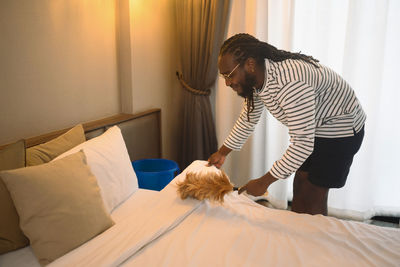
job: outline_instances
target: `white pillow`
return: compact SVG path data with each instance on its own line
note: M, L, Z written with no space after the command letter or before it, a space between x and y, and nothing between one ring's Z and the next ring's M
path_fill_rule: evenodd
M103 200L108 211L110 212L118 205L129 197L132 193L136 191L138 187L138 183L136 175L133 169L121 131L117 126L113 126L101 135L85 142L58 156L55 160L59 159L76 152L82 149L87 157L87 162L92 172L97 179Z

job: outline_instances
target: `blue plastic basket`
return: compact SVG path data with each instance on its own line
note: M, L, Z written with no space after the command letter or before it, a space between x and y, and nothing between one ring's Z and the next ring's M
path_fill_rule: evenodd
M174 161L166 159L143 159L131 162L134 169L138 179L139 188L155 190L159 191L163 189L180 171L178 164Z

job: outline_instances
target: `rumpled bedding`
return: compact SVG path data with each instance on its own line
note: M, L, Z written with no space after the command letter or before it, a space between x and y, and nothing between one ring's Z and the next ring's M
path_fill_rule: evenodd
M195 161L163 190L138 208L125 212L123 218L115 225L100 235L55 261L48 266L217 266L400 266L400 229L386 228L317 215L297 214L289 211L270 209L256 203L245 196L232 192L225 196L223 204L191 199L181 200L176 191L176 181L184 178L187 171L205 165L204 161Z

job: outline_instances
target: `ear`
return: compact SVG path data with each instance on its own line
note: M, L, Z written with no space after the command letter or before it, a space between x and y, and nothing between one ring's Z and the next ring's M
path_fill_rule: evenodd
M256 60L254 58L250 57L246 60L245 65L245 67L244 65L246 71L249 73L254 73L256 69Z

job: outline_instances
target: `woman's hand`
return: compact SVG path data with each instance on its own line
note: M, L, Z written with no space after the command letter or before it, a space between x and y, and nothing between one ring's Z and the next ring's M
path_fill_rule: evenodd
M278 180L278 179L274 177L268 172L268 173L261 177L257 179L251 180L245 185L244 186L239 188L239 192L238 193L240 194L245 191L249 194L255 196L260 196L264 194L272 183Z
M208 158L208 162L209 166L213 165L217 167L217 168L221 168L221 167L223 164L227 155L232 151L231 149L226 147L223 144L220 149L216 152L214 153Z

